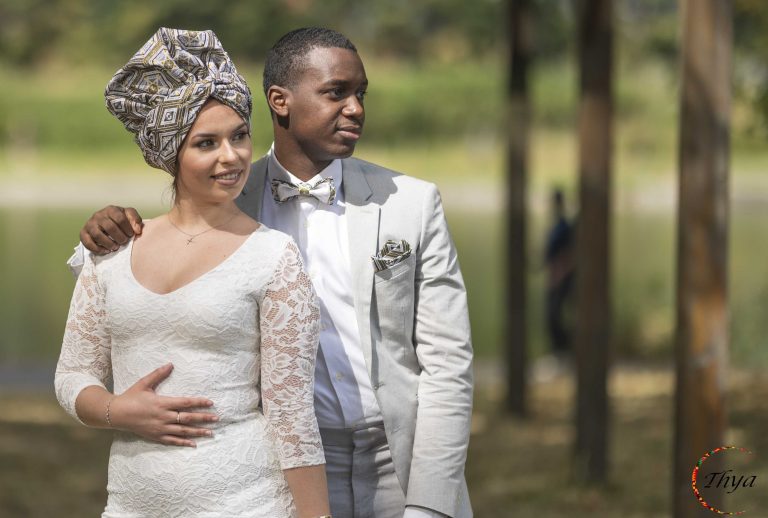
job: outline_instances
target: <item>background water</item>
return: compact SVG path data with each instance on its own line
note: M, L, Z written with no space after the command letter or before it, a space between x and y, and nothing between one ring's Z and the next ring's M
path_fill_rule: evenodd
M65 264L77 242L79 229L97 207L57 209L14 207L0 210L0 364L53 363L57 357L74 281ZM613 300L615 308L615 345L617 354L623 356L670 358L674 317L673 283L675 226L672 213L646 209L619 212L613 231ZM480 357L494 357L503 350L504 225L500 212L486 209L480 200L476 210L452 209L451 205L466 205L466 193L449 187L445 193L449 224L452 229L467 287L475 348ZM764 225L766 213L764 201L743 201L733 204L732 215L730 270L734 361L754 365L768 365L768 321L763 315L768 303L767 246ZM545 349L541 312L543 279L541 252L546 215L534 210L531 231L529 291L530 333L534 355ZM147 216L161 209L146 208Z

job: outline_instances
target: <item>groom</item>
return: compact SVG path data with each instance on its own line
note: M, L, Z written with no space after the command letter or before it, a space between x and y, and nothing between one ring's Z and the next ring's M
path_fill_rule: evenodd
M354 45L340 33L322 28L303 28L284 35L267 54L263 87L272 115L274 143L268 154L253 164L238 205L245 212L270 227L292 235L299 247L321 303L321 330L315 384L315 406L324 446L332 512L337 517L472 517L464 474L472 404L472 355L465 289L436 186L351 157L364 125L364 98L368 83L362 62ZM82 244L98 254L108 253L140 229L141 220L135 210L110 207L94 214L81 233Z

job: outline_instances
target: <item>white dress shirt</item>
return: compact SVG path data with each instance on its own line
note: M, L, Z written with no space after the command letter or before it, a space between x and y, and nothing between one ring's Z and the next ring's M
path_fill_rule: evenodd
M354 304L341 161L336 159L308 182L302 182L284 168L270 149L261 215L261 221L269 227L286 233L294 238L303 256L306 269L311 278L321 306L321 321L320 344L315 376L315 405L318 423L321 428L354 429L382 422L381 412L374 394L360 342ZM272 194L271 181L277 179L297 184L306 183L312 186L328 177L333 179L336 190L335 200L329 206L311 196L302 196L283 202L276 202Z

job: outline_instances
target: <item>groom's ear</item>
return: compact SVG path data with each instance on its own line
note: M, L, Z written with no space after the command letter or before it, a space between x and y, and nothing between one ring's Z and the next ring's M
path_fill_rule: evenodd
M289 89L277 85L269 86L267 93L267 101L272 111L279 117L286 117L288 114L291 101L291 93Z

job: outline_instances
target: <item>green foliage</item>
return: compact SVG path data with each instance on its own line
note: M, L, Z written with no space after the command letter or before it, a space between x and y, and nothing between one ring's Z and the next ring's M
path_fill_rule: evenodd
M57 17L51 17L47 11L45 0L3 0L0 4L0 55L4 60L20 66L36 64L44 58L47 52L51 50L49 36L58 32L56 25Z
M572 0L532 0L531 4L533 17L533 50L537 61L561 60L564 55L573 55L575 47L575 19Z
M444 49L443 57L453 60L479 56L499 45L503 34L502 0L478 0L470 3L460 0L387 1L325 0L231 0L225 4L184 0L114 2L107 0L0 0L0 55L8 65L34 67L50 59L73 63L94 61L104 63L124 60L160 26L214 30L236 60L260 61L269 47L283 34L294 28L310 25L327 26L345 32L361 47L381 54L414 59L438 49Z
M426 68L436 64L491 66L495 72L479 71L479 79L490 73L488 85L504 80L504 71L499 72L496 60L507 53L505 0L295 0L231 0L225 4L184 0L114 2L110 0L0 0L0 65L5 64L11 71L21 68L36 69L54 62L69 67L85 65L117 68L160 26L215 30L238 65L259 64L268 48L284 33L299 26L318 25L339 29L354 41L367 59L392 58ZM768 76L762 63L768 52L768 3L763 0L733 0L734 24L735 84L737 94L754 106L739 124L760 138L768 134ZM631 62L661 59L673 72L677 70L681 13L676 0L620 0L616 2L615 28L618 53ZM531 0L533 18L534 66L572 61L575 54L575 20L573 0ZM423 135L425 110L407 110L407 121ZM434 129L445 128L459 119L454 112L429 125ZM376 139L390 140L387 129L370 128ZM421 77L430 93L439 92L437 88L425 74ZM387 100L387 107L403 108L407 105ZM479 108L479 118L485 115L488 104ZM471 93L475 101L488 91ZM454 99L448 99L449 107L458 105ZM0 120L0 133L7 122ZM446 134L438 131L438 139Z
M436 64L421 67L388 61L368 61L368 73L371 84L366 103L367 116L365 141L371 143L425 142L471 134L483 137L495 134L502 125L501 72L497 62L489 58L470 62L463 66ZM0 83L0 107L4 116L0 118L0 148L24 143L29 147L58 152L79 152L88 148L123 150L133 147L131 137L104 107L103 90L115 68L81 68L76 72L44 69L40 71L14 71L15 81ZM260 89L261 67L244 66L240 71L246 77L254 94L253 139L255 148L265 149L271 141L271 125L268 110ZM0 71L4 75L12 73L10 69Z
M619 36L618 46L625 49L631 59L660 59L669 65L673 67L678 56L679 18L678 2L673 0L626 0L620 4L617 22L617 31Z
M370 63L367 68L371 84L366 102L366 140L379 143L412 142L427 142L443 138L470 135L488 137L498 132L503 121L502 100L502 76L498 60L486 59L469 62L461 66L431 64L420 67L393 63Z
M746 129L756 134L761 138L768 136L768 74L765 67L765 58L768 53L768 2L760 0L735 0L734 5L735 75L735 91L738 96L751 102L754 107L754 112L746 122Z

